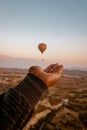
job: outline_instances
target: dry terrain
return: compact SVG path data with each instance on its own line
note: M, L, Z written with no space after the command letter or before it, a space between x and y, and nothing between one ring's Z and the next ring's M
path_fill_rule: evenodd
M49 88L48 92L46 92L38 103L36 107L36 109L33 115L33 116L27 125L24 129L25 130L87 130L87 71L73 70L64 70L64 71L59 82L55 85L53 87ZM1 93L7 90L11 87L15 87L15 85L19 83L25 76L27 74L27 70L15 69L7 69L1 68L0 71L0 93Z

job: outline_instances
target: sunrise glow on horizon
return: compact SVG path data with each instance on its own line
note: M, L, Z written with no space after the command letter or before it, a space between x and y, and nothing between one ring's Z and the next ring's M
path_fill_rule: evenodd
M47 45L47 49L44 53L43 56L46 60L47 61L60 62L67 65L71 65L82 66L87 67L87 1L85 0L55 0L36 0L28 0L30 1L24 0L4 0L0 0L0 54L15 57L23 57L27 58L40 59L42 56L39 50L38 49L38 44L42 42L46 43Z

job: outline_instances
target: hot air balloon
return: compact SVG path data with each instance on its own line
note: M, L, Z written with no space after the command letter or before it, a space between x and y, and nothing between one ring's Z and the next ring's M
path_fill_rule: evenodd
M40 43L38 46L38 48L43 55L44 50L45 51L47 47L47 45L45 43ZM44 59L41 60L44 61Z
M42 54L46 49L47 47L48 46L44 43L40 43L38 46L38 48Z

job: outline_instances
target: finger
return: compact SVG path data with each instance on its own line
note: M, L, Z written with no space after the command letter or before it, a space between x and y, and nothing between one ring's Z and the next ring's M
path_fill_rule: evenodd
M31 72L33 72L37 70L41 70L43 69L39 66L31 66L28 71Z
M45 68L44 71L47 72L52 65L51 63L50 65Z
M56 63L54 66L53 65L49 72L51 73L55 73L56 69L58 68L59 64Z
M55 68L59 65L56 63L57 64L53 64L49 69L48 73L53 73Z
M59 65L55 66L55 67L53 71L53 73L57 72L59 68L60 65Z
M60 74L61 74L64 68L63 64L62 66L61 64L58 69L58 70L55 71L58 72Z
M46 68L43 70L48 73L55 64L52 64L50 65Z

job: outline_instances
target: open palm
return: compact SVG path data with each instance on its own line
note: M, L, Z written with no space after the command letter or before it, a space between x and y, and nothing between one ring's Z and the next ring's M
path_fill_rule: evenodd
M37 76L47 84L48 86L49 87L56 83L59 79L64 68L63 65L56 64L52 64L47 67L48 68L42 69L42 68L38 66L34 66L30 67L29 72L32 73Z

